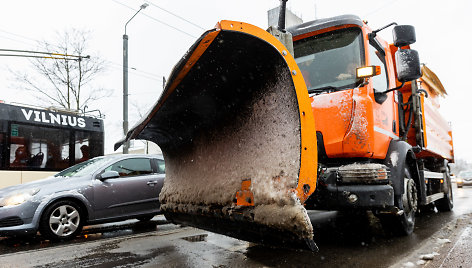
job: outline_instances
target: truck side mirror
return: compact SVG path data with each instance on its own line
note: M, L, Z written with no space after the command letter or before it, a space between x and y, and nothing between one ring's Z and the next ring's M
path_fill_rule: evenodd
M421 68L420 64L419 55L416 50L408 49L399 49L395 54L396 65L397 79L402 83L410 81L417 79L421 77Z
M119 173L116 171L107 171L99 175L99 179L102 181L109 179L116 178L120 177Z
M393 42L396 47L401 47L406 46L412 44L416 42L416 38L415 29L413 26L409 25L398 25L393 28Z

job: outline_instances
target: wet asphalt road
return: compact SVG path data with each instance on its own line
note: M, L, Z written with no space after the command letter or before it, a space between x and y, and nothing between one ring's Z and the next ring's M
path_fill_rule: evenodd
M417 217L415 233L408 237L391 237L383 233L377 220L372 216L362 217L358 216L354 222L352 215L342 215L336 212L325 212L309 211L315 230L316 241L321 250L317 253L300 250L277 248L258 245L189 227L182 227L167 223L163 216L157 216L150 222L144 223L133 220L119 223L93 226L84 229L83 235L70 242L52 243L39 237L27 239L0 238L0 267L166 267L319 267L402 267L405 258L420 246L424 246L448 224L460 218L472 216L472 187L459 189L454 188L455 209L450 213L437 213L433 211Z

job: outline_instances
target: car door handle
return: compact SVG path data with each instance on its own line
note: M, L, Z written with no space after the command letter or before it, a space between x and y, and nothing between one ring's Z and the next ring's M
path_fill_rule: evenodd
M152 186L153 186L159 182L157 181L149 181L148 180L147 185Z

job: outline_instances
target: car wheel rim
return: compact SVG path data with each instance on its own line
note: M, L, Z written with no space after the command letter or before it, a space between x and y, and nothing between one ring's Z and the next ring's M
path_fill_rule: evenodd
M72 206L68 205L63 205L56 208L51 214L49 220L49 225L52 232L56 235L60 237L65 237L70 235L74 233L78 229L80 222L80 215L77 209Z

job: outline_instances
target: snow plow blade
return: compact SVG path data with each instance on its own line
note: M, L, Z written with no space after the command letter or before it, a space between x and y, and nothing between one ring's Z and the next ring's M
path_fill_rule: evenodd
M303 203L315 191L317 170L316 132L310 101L302 75L290 53L277 39L264 30L249 24L222 20L215 28L203 34L174 68L160 98L146 116L130 131L124 140L115 144L115 149L129 139L143 139L152 141L159 145L163 152L166 164L166 179L160 196L161 208L167 219L175 223L188 225L257 243L266 243L292 247L301 245L315 251L317 247L313 241L313 229Z

